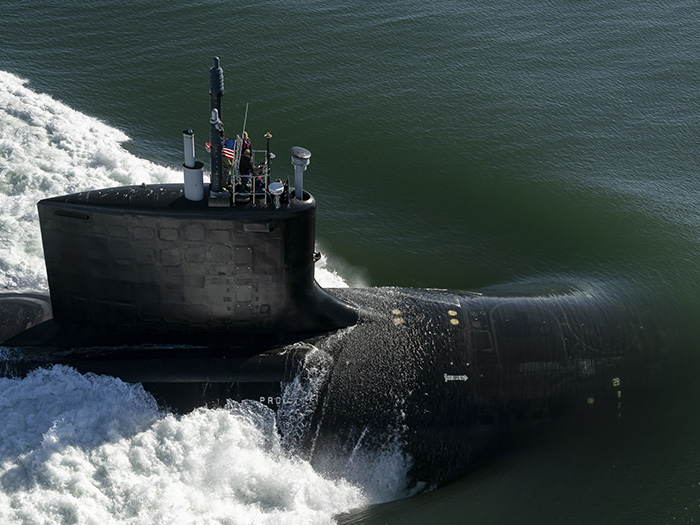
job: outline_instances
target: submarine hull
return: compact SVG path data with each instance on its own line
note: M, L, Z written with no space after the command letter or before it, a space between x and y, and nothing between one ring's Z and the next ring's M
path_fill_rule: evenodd
M339 466L338 457L350 458L358 448L381 450L393 445L412 459L412 479L436 484L467 470L503 448L550 423L598 415L616 417L626 405L646 395L665 367L666 352L662 335L646 327L642 314L613 300L580 292L543 296L530 296L390 288L340 289L328 291L358 310L358 324L326 334L303 338L288 344L241 348L225 348L220 337L199 337L198 344L113 344L103 331L103 345L95 345L95 337L70 341L69 332L49 320L5 342L5 374L22 376L35 368L64 363L83 373L110 374L127 382L140 382L162 405L180 413L198 406L223 406L229 400L254 399L277 411L280 430L288 447L305 456L322 470L332 471ZM63 333L61 346L52 345L57 333Z

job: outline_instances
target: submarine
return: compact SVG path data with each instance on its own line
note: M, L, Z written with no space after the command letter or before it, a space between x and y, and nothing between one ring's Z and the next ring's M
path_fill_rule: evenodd
M481 463L495 453L552 422L597 414L619 418L626 403L642 397L663 370L668 344L646 309L612 294L575 288L556 290L509 287L467 291L389 287L322 289L314 279L316 199L304 189L304 174L310 164L311 152L301 146L290 149L293 178L273 175L270 136L251 172L242 173L241 162L246 153L243 138L227 139L222 121L223 71L217 57L209 71L210 117L209 125L210 183L204 183L204 164L195 158L193 131L184 131L183 183L127 186L86 191L40 200L38 208L49 291L0 292L0 362L5 377L21 377L38 368L66 365L82 373L104 374L142 385L163 407L182 413L200 406L219 407L233 401L257 400L275 412L284 443L323 470L331 470L338 457L351 458L360 447L381 449L395 443L412 461L411 478L430 484L441 483Z

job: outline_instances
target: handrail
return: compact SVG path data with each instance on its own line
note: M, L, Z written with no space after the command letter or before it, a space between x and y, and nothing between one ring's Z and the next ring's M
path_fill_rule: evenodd
M238 196L251 198L251 203L253 207L257 206L258 200L262 198L264 207L271 203L271 197L268 190L269 185L270 173L269 165L267 161L259 166L255 166L254 158L256 152L266 152L266 150L251 150L253 169L253 173L245 176L249 180L250 187L250 191L236 191L236 180L240 178L242 185L242 176L239 172L240 152L242 141L241 139L239 143L240 136L236 138L236 157L232 171L231 178L232 180L231 189L233 205L236 206L236 197ZM262 184L258 189L258 180L262 178ZM256 169L260 169L260 173L255 173Z

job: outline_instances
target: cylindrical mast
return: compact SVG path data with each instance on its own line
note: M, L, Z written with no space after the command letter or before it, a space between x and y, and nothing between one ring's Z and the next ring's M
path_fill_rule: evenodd
M211 192L217 193L222 191L223 183L223 168L221 159L224 136L224 131L223 124L221 120L221 97L225 93L223 72L218 57L214 57L214 61L213 65L210 69L210 100L211 104L210 137L211 173Z
M199 201L204 198L203 181L203 166L202 162L196 161L195 158L194 133L192 129L188 129L183 132L184 146L184 162L183 166L184 176L184 195L186 199L193 201Z
M194 168L195 164L195 152L194 137L194 133L192 129L188 129L183 132L184 150L184 166L188 168Z
M270 139L272 138L272 134L268 131L265 135L266 141L266 158L265 162L268 167L268 172L269 174L270 167L270 163L271 159L270 154Z
M212 109L210 123L210 144L211 166L211 192L217 193L222 191L223 168L221 159L223 142L224 130L223 125L216 109Z
M295 188L294 192L295 198L302 201L304 200L303 193L303 173L310 162L310 158L311 154L310 151L301 147L295 146L291 148L292 158L292 164L294 165L295 175Z
M218 57L214 57L213 65L210 69L210 110L217 109L219 118L222 118L221 105L221 97L225 94L224 83L224 77L222 68L220 66L220 61Z

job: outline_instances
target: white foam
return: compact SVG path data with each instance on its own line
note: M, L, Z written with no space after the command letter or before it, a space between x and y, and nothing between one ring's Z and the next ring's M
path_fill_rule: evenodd
M118 380L101 376L83 376L65 366L34 372L24 379L0 379L0 503L0 523L23 523L330 523L336 514L369 502L361 489L342 480L325 480L306 462L286 454L280 444L273 413L257 402L231 403L225 409L200 409L181 417L159 412L152 398L137 385L127 385Z
M324 288L335 288L362 287L366 287L366 279L358 269L352 267L336 258L330 260L326 253L324 253L317 244L317 248L321 253L321 258L315 265L315 278L319 285Z
M109 186L172 181L181 179L181 174L132 155L121 146L129 138L120 131L74 110L45 94L38 94L27 87L27 82L9 73L0 71L0 287L21 288L47 288L36 205L41 198Z

